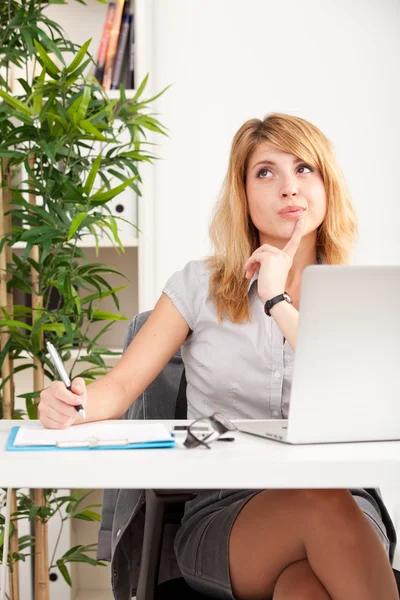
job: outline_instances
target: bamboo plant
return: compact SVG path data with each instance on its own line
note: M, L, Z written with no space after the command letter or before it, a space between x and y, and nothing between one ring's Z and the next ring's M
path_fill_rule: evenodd
M105 235L119 253L124 251L118 232L118 218L109 209L108 202L129 186L140 198L140 165L155 159L145 135L149 131L166 135L165 129L151 112L151 105L165 90L150 99L143 99L148 77L144 78L132 100L127 100L123 84L117 100L111 100L93 75L85 73L94 62L89 50L91 39L80 46L67 39L60 25L47 18L45 10L50 3L67 4L58 0L5 0L0 6L0 265L0 365L1 369L0 398L0 417L37 419L37 401L46 378L50 381L58 377L45 349L44 340L52 341L65 363L73 357L70 378L80 374L88 383L106 372L105 355L114 353L101 345L101 337L117 320L126 319L119 312L118 291L126 285L122 274L104 263L89 263L80 244L86 235L92 235L98 250L100 235ZM12 573L32 543L31 539L18 540L17 523L20 518L33 519L38 527L58 512L60 502L69 506L72 518L99 519L98 514L88 509L73 512L80 497L58 498L55 490L42 490L38 496L18 494L14 501L11 536L15 540L8 558ZM15 410L13 374L30 368L36 375L31 392L24 394L25 410ZM70 559L96 563L87 553L95 548L77 548L58 559L56 564L67 583L71 583L65 565ZM27 75L18 79L23 91L17 95L10 85L10 71L14 65ZM111 313L101 310L100 300L108 296L113 299L116 311ZM121 285L113 288L106 280L109 272L121 276ZM12 300L16 291L32 300L19 304ZM99 333L91 335L91 325L96 322L104 323ZM48 589L43 592L37 591L36 598L48 598ZM129 141L121 145L119 139L129 131ZM2 520L0 515L0 548L2 544ZM55 567L52 561L47 561L46 569ZM36 555L38 551L38 529L36 529ZM90 364L82 371L82 362Z

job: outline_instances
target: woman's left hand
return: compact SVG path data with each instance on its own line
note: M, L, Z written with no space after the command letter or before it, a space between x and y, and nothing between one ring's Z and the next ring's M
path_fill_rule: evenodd
M263 303L284 292L288 275L293 263L293 259L299 247L304 231L304 219L300 219L296 224L292 235L289 241L282 250L268 244L264 244L256 250L246 262L244 266L246 273L246 278L251 279L256 271L259 271L257 287L259 295Z

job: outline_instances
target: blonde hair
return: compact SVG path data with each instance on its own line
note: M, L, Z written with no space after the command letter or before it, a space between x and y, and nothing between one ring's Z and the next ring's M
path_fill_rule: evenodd
M325 218L317 232L317 254L328 264L344 264L349 262L352 247L357 231L355 212L341 171L329 140L316 126L301 118L285 114L275 113L267 116L264 120L252 119L244 123L233 138L228 169L212 218L209 233L214 252L207 260L207 265L211 269L210 286L210 295L216 306L219 322L222 322L224 313L234 324L250 320L250 309L248 297L249 280L245 278L244 265L246 261L259 245L258 231L251 220L245 191L246 175L249 159L255 149L261 144L267 142L282 151L293 154L319 170L322 176L326 192L327 210Z

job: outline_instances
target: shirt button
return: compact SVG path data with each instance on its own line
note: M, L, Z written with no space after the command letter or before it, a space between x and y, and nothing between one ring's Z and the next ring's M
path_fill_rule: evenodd
M273 414L274 417L278 417L279 415L279 411L274 410L272 414Z
M116 535L118 538L121 533L121 529L118 529L117 533L116 534Z
M280 373L279 371L275 371L274 375L276 379L279 379L280 377Z

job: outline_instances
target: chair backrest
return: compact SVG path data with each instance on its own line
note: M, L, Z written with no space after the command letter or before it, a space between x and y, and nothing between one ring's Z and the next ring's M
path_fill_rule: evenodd
M187 414L186 389L186 381L184 367L179 349L165 366L156 378L132 404L123 416L122 419L185 419ZM111 489L105 489L103 495L101 522L98 541L98 549L97 556L99 560L111 560L111 533L116 513L116 507L129 505L128 501L124 502L125 495L130 495L125 490ZM124 352L150 315L151 310L137 314L130 322L124 344ZM118 514L120 521L125 521L125 516Z
M123 418L130 419L185 419L187 415L186 386L186 378L180 350L179 348L156 378L132 404L125 414ZM124 352L135 336L147 320L152 311L147 311L138 314L134 317L129 326L124 345Z

